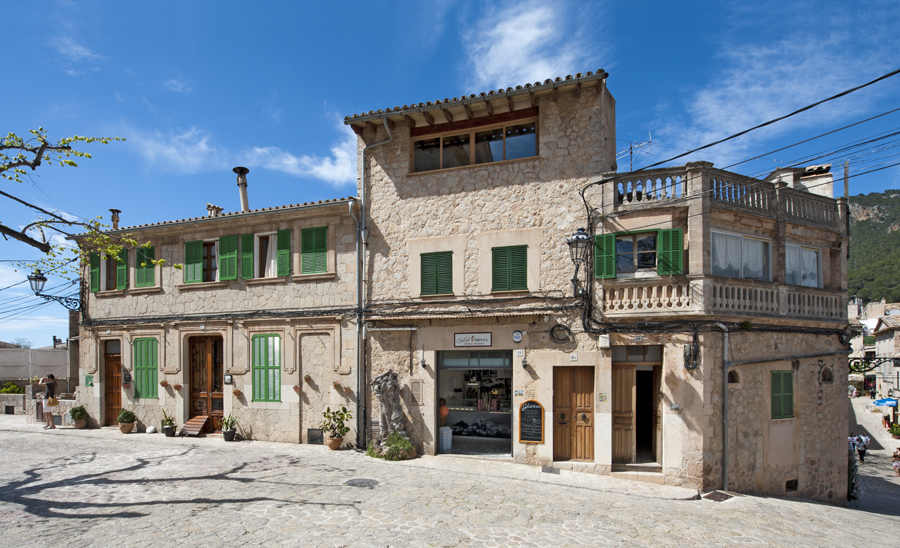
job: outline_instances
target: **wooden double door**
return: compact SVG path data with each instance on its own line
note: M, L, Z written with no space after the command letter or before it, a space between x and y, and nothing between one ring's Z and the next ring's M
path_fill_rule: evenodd
M645 366L640 368L634 365L613 364L612 369L612 463L618 464L661 463L662 431L660 387L661 366Z
M189 402L189 418L208 416L203 432L214 432L220 430L224 407L223 396L224 373L223 350L223 341L221 336L206 336L189 338L190 365Z
M594 367L553 367L553 412L554 416L553 445L554 461L576 460L581 461L594 461Z
M107 341L104 345L104 388L105 410L104 425L112 425L116 424L119 411L122 409L121 399L122 379L122 368L121 353L119 341Z

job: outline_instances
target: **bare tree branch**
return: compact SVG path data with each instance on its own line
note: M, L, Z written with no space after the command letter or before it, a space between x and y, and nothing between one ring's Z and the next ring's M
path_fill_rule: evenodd
M38 249L44 253L48 253L51 249L51 245L34 239L21 232L16 231L0 224L0 234L11 237Z

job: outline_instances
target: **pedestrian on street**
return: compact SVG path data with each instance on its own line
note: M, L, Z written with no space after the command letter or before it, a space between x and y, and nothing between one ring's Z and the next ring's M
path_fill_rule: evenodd
M57 406L58 402L56 396L57 383L53 374L48 374L47 376L40 379L39 383L46 386L42 402L44 418L47 424L43 429L55 429L55 426L53 418L53 407Z
M865 455L869 444L871 439L864 433L857 437L856 447L859 457L861 463L865 463Z
M900 476L900 446L895 451L892 456L892 464L895 476Z

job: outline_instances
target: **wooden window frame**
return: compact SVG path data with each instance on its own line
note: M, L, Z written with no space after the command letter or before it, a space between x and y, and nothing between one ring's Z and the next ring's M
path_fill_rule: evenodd
M684 275L684 265L683 228L672 228L644 231L621 231L595 235L594 240L594 279L605 279L628 278L638 272L650 273L654 268L639 268L626 272L619 272L617 266L617 259L619 254L616 249L616 240L622 236L630 236L634 238L655 233L656 237L655 257L655 272L657 276ZM633 261L639 251L636 248L632 252Z

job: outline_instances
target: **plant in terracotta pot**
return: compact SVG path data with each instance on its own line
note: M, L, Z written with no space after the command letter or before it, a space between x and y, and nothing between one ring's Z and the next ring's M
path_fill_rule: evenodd
M166 437L175 437L175 422L173 417L167 414L166 410L162 408L163 417L161 421L161 426L162 430Z
M303 380L308 384L312 384L312 378L310 374L306 374L303 376Z
M129 433L133 430L136 419L135 415L132 411L122 408L117 415L117 421L121 432L126 434Z
M900 439L900 424L894 424L889 427L888 431L892 436L892 437L896 439Z
M344 393L348 395L352 394L352 388L349 386L344 386L343 389Z
M298 385L294 385L293 388L294 391L299 394L301 390L301 387Z
M242 390L238 388L234 388L232 391L234 396L236 397L240 397L242 394Z
M86 427L89 416L83 404L78 406L74 407L69 411L71 417L74 422L74 427L78 429L82 429Z
M330 449L334 450L339 449L343 441L343 437L351 430L344 422L348 421L352 418L351 414L343 404L340 408L333 411L328 406L323 413L323 421L320 426L323 432L326 436L326 443Z
M336 381L334 381L333 384L333 388L338 391L340 391L342 390L342 386L340 382Z
M222 419L221 425L223 436L224 441L234 441L236 430L236 421L230 413L228 416Z
M177 383L173 385L173 389L177 391L180 391L182 387L182 385Z
M164 388L168 386L168 384L167 380L164 379L159 382L160 386Z

